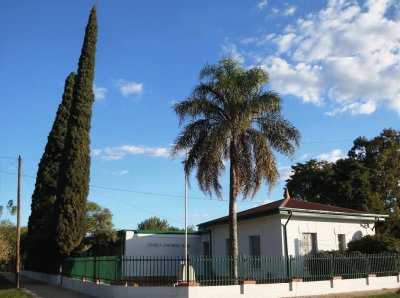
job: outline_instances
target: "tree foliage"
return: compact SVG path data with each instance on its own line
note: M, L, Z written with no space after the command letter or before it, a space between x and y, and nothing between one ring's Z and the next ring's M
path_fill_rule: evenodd
M357 138L347 157L332 163L321 161L312 160L292 166L293 174L287 181L287 185L293 197L307 200L377 213L398 214L400 191L400 132L390 129L385 129L379 136L369 140L363 137Z
M60 255L65 256L69 255L80 243L84 236L85 232L86 205L89 188L90 164L90 131L92 110L92 106L94 99L93 87L97 33L97 27L96 6L92 7L85 33L85 36L78 67L73 94L73 103L71 110L65 142L63 157L60 168L60 176L58 189L57 214L58 215L56 240Z
M31 212L28 225L28 236L26 240L27 255L26 264L29 269L54 273L58 271L58 264L60 257L68 255L81 241L85 232L85 224L86 202L88 193L90 160L89 151L90 140L89 136L91 117L91 110L94 99L93 89L94 70L97 34L96 6L93 6L86 30L77 73L71 73L66 80L62 101L58 109L57 114L48 138L44 153L39 164L35 189L32 197Z
M63 155L64 145L72 102L72 96L76 74L72 72L67 78L65 82L64 92L51 130L48 137L48 141L45 148L44 153L39 163L35 187L32 197L31 212L28 223L28 232L26 246L27 253L26 266L31 270L35 270L49 272L53 272L58 269L55 267L57 256L55 238L56 233L55 229L56 225L56 212L55 207L59 182L59 171L61 159ZM43 262L44 258L48 262Z
M325 161L319 161L312 159L304 164L298 163L292 167L293 174L287 182L287 186L290 191L291 198L302 199L309 201L314 201L326 204L332 204L333 199L330 191L331 185L330 185L334 175L333 166L332 164Z
M229 193L229 225L232 255L234 261L238 255L236 205L237 196L241 195L245 198L253 198L265 181L268 185L270 190L275 184L279 176L273 150L292 158L300 139L300 135L297 129L281 115L281 98L273 91L263 91L263 85L268 82L268 74L260 68L245 69L238 61L228 57L217 64L204 67L200 73L200 83L196 86L188 99L174 105L174 109L179 119L181 124L185 123L185 127L177 138L173 150L175 154L182 150L187 151L187 157L184 162L184 168L188 177L195 168L196 175L200 189L207 194L215 193L217 197L222 198L222 187L219 181L225 170L225 165L224 161L229 160L229 174L230 178ZM233 262L232 275L237 278L237 263Z
M85 237L75 251L75 253L84 253L97 256L103 255L113 255L117 253L115 249L117 241L117 233L114 227L112 220L113 215L108 208L104 208L94 202L88 201L86 208L86 218Z
M310 201L328 204L365 211L372 213L389 214L390 218L384 223L377 223L378 231L395 237L400 238L400 227L398 223L399 216L400 196L400 132L393 129L384 129L380 135L369 140L363 136L355 139L352 147L348 153L348 157L332 163L321 161L312 160L292 166L293 173L287 181L287 186L293 197Z
M137 229L140 230L144 230L165 231L183 231L185 230L171 225L170 225L168 221L164 219L162 219L156 216L153 216L141 222L137 225ZM193 226L188 226L188 230L189 232L193 232L197 229Z
M7 203L6 208L11 215L15 215L17 211L17 206L15 205L14 204L13 200L9 200ZM0 205L0 217L1 217L3 213L4 207L3 205Z
M138 224L137 227L138 230L147 230L164 231L168 231L169 227L169 225L168 221L164 219L159 219L161 218L155 216L147 219L146 219Z
M0 223L0 263L9 263L14 261L16 255L15 246L16 242L17 234L16 226L8 220L2 220ZM27 232L27 227L21 227L21 239L23 239Z
M9 245L4 235L2 234L0 234L0 263L9 263L11 259L12 249Z
M386 212L393 213L399 215L400 197L400 132L393 129L384 129L380 135L370 140L369 140L364 137L360 137L355 140L352 148L349 152L349 158L359 162L366 166L370 172L370 182L373 192L375 192L384 206Z

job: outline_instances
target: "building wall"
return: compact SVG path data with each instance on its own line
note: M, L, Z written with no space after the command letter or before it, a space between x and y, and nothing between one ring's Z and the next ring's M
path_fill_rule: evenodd
M339 250L339 245L338 234L344 234L346 247L351 240L358 239L366 235L375 235L374 228L374 221L365 221L361 223L359 220L341 219L330 219L307 217L297 217L293 216L287 224L288 251L289 255L303 255L302 240L303 233L316 233L317 251ZM287 222L288 216L275 215L253 219L238 222L238 231L239 255L250 255L249 236L260 235L261 256L285 256L285 246L283 234L284 224ZM227 251L227 246L226 241L229 237L228 223L210 228L211 232L211 237L212 255L217 256L226 255Z
M302 239L303 233L316 233L317 251L323 251L338 250L339 248L338 234L344 234L345 236L346 248L349 241L359 239L364 236L376 234L373 229L374 223L370 221L368 222L360 223L360 221L339 219L324 219L320 218L318 219L307 217L295 217L293 216L287 225L288 251L289 255L303 255L304 253L302 243ZM287 217L281 220L282 228L287 219Z
M125 255L128 256L161 257L168 256L184 256L185 234L146 234L136 233L133 231L126 231L125 238ZM200 255L200 235L194 234L188 234L188 249L190 255Z
M249 237L251 236L260 235L260 241L261 255L277 256L282 255L282 246L281 233L280 218L278 214L271 216L247 220L238 222L238 233L239 255L249 255L250 251L249 244ZM211 236L212 254L215 256L219 256L226 255L226 241L229 237L229 233L228 224L223 224L211 228Z

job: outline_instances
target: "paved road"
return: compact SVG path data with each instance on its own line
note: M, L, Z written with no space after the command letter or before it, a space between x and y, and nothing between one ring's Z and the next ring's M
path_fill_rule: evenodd
M55 298L53 297L62 298L92 298L95 296L92 296L65 289L58 286L51 285L41 282L30 279L26 277L20 276L20 287L26 289L38 297L43 298ZM16 276L12 273L6 272L1 272L0 274L10 281L14 282Z

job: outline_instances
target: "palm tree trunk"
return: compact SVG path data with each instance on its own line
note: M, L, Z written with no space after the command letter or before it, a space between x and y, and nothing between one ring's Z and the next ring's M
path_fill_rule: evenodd
M232 258L231 269L230 267L232 279L233 277L236 285L238 282L238 246L237 223L236 202L239 186L237 172L237 163L234 150L234 143L232 140L230 148L230 180L229 203L229 223L230 245L230 257Z

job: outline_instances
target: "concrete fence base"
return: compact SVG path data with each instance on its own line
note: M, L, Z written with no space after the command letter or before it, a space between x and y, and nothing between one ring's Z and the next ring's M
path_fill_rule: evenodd
M28 271L22 270L21 274L27 277L63 287L69 289L102 298L114 297L117 298L137 298L141 297L152 298L219 298L223 297L236 298L251 298L266 297L270 298L279 297L290 297L331 294L362 291L400 288L400 279L399 275L384 277L368 276L364 278L356 279L346 279L334 278L325 281L309 282L293 281L288 283L270 284L265 284L243 283L241 285L221 286L170 287L137 287L116 285L98 284L91 282L82 282L82 280Z

